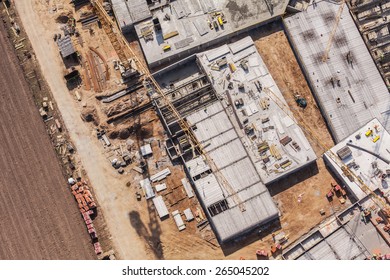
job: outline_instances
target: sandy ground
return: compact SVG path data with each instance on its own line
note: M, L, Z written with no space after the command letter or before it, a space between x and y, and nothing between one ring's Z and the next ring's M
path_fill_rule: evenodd
M0 83L1 109L0 136L2 140L0 146L0 169L2 170L0 178L0 259L92 259L96 258L89 236L62 173L42 120L36 108L30 91L19 67L17 59L6 37L6 31L0 23L0 62L1 76Z
M289 105L298 123L304 128L306 127L311 130L304 130L307 138L315 151L318 158L316 164L270 186L269 189L274 198L278 202L278 206L282 214L281 219L282 229L289 234L291 241L302 235L315 225L321 222L325 218L318 213L322 209L326 212L326 216L332 215L334 211L342 209L346 205L341 205L337 197L330 204L324 195L331 189L330 183L335 181L334 177L325 166L324 162L321 156L325 150L333 146L334 144L323 118L317 106L290 46L284 32L275 27L276 30L271 34L256 40L256 45L269 70ZM296 105L294 98L294 94L299 94L307 99L308 105L304 111ZM261 34L257 31L253 31L254 39ZM298 196L302 195L301 203L298 202ZM320 144L317 139L320 139Z
M219 248L210 229L198 230L193 222L187 223L187 229L179 233L172 218L160 221L152 205L144 199L137 201L135 196L138 186L138 180L143 179L132 170L121 176L110 165L107 158L108 151L105 151L95 137L93 125L84 123L80 119L80 106L68 92L62 78L63 67L51 35L59 31L57 25L51 23L48 16L41 22L37 14L46 14L48 7L45 0L20 0L16 4L39 61L63 116L65 122L91 181L107 222L119 258L128 259L238 259L242 257L255 260L255 249L268 249L272 242L271 235L263 236L255 235L242 242ZM319 158L317 164L271 186L270 190L281 211L281 230L289 235L290 241L294 241L325 218L319 214L319 209L324 209L328 217L333 211L341 208L337 199L331 205L324 196L330 188L330 183L333 179L324 166L323 161ZM332 146L332 140L327 130L321 115L313 99L285 36L285 34L277 30L266 30L252 32L260 53L298 120L309 125L317 137L321 137L327 146ZM167 183L170 188L175 188L178 180L184 176L180 166L166 165L171 167L174 178L168 177ZM296 91L308 99L309 105L305 111L298 109L292 97ZM194 211L197 207L197 202L188 199L184 202L168 208L170 212L177 209L182 210L190 205ZM319 157L324 149L317 145L316 141L308 134L308 138ZM156 119L153 123L154 133L162 136L160 123ZM152 145L156 159L159 150L155 141ZM166 195L166 201L175 200L179 198ZM107 49L106 55L109 59L115 56ZM93 94L87 98L88 105L92 101ZM154 159L149 163L153 171ZM298 202L298 195L302 196L302 202ZM99 106L99 102L94 102L95 107ZM97 108L102 117L101 108ZM130 186L126 186L126 182L131 182ZM114 145L119 144L115 139Z
M58 51L53 42L52 33L46 31L51 27L43 26L34 8L37 3L42 4L46 2L37 0L20 0L15 3L25 29L30 39L43 72L45 76L63 117L63 119L77 150L94 189L98 201L104 213L107 224L111 232L116 252L119 258L128 259L146 259L150 257L145 250L144 244L130 223L128 213L128 209L118 209L117 205L122 201L128 200L127 196L116 197L115 191L124 187L115 175L115 170L110 169L100 149L100 144L95 137L93 132L87 125L83 123L80 117L80 113L76 107L72 96L70 95L63 79L63 72L62 63L58 55Z

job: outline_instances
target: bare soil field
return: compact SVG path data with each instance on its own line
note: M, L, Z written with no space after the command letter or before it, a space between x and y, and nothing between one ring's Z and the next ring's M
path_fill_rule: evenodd
M7 39L7 33L4 26L0 23L0 77L0 94L1 100L0 119L0 170L0 259L96 259L88 234L63 175L41 118L35 105L30 91L24 78L15 55Z

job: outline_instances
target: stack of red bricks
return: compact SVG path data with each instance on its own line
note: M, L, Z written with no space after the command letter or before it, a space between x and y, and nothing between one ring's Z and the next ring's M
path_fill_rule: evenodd
M98 237L97 234L96 230L90 217L90 215L94 213L92 210L90 210L87 212L82 213L83 218L87 227L88 233L89 233L91 238L94 245L95 252L97 255L102 253L101 245L100 244L97 240Z
M102 253L102 249L100 244L99 242L95 242L94 245L95 253L98 255Z
M97 240L98 236L91 217L94 213L94 209L96 208L96 204L93 198L88 185L86 181L81 181L76 183L71 186L72 193L77 201L79 208L93 243L95 252L97 255L102 253L102 249L100 244Z
M81 182L78 182L72 186L71 187L72 193L78 203L79 208L81 212L82 213L86 212L92 209L96 208L96 203L95 203L89 188L88 184L84 181L79 181Z
M90 235L92 240L93 240L97 239L97 235L96 230L94 226L91 217L90 219L90 215L94 213L92 210L90 210L87 212L82 213L83 218L87 227L88 232Z

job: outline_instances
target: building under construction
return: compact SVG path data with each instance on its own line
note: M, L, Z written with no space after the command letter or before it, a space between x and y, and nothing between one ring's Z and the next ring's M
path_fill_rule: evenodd
M231 0L223 0L219 1L205 0L177 0L175 1L162 2L158 9L151 9L151 17L134 25L137 34L146 60L150 68L154 68L160 65L165 65L184 58L189 55L202 51L211 46L257 26L280 18L285 12L289 0L283 0L245 1ZM121 20L117 17L118 24L121 26L122 30L129 29L129 25L123 26ZM122 13L124 9L113 6L114 10L121 10L114 13L116 14ZM123 0L112 0L113 2Z
M337 176L355 199L360 200L367 196L369 191L375 191L380 190L387 198L390 194L389 188L390 182L390 135L377 119L374 119L369 122L346 138L324 154L324 159L326 163ZM350 173L358 174L358 179ZM346 170L344 166L349 167L350 171ZM370 190L365 190L366 186Z
M369 198L365 198L337 215L336 214L328 220L321 224L296 242L284 249L282 255L285 260L346 260L381 259L390 259L389 242L388 234L383 229L383 221L380 210L375 206Z
M344 8L340 14L340 5L324 1L311 4L306 11L283 19L289 39L292 44L303 71L335 141L339 142L367 123L374 118L378 119L386 129L390 131L390 97L389 92L356 26L348 8L345 4ZM330 49L328 54L325 50L330 42Z
M200 154L182 130L173 114L161 97L156 100L159 113L170 137L167 143L167 151L172 160L184 162L188 176L220 242L227 242L278 218L278 210L265 185L273 182L315 161L316 155L295 120L250 37L246 37L240 41L201 53L166 69L164 75L160 72L155 75L174 80L164 82L165 93L181 116L186 119L204 153ZM169 76L172 72L189 73L180 80ZM194 58L199 67L194 66Z
M149 8L148 4L146 0L111 0L112 8L114 14L118 25L120 29L123 33L127 33L133 30L135 24L146 19L151 18L152 15Z
M390 86L390 33L388 17L390 14L390 2L383 0L363 0L361 1L352 1L348 3L350 7L351 12L356 24L358 27L366 44L369 49L374 60L387 85Z

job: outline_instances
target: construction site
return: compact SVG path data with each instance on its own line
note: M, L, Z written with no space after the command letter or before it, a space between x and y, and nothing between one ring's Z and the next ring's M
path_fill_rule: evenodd
M169 1L134 1L114 0L112 8L120 28L125 34L134 28L138 37L147 63L151 69L161 65L165 65L176 60L204 50L217 43L223 43L226 39L244 32L256 26L280 19L289 3L285 0L252 2L227 0L219 1L206 0L194 1L187 0ZM142 5L136 5L141 2L145 3Z
M389 164L390 98L387 85L385 40L386 4L379 1L373 3L271 1L250 2L234 0L161 1L131 0L90 1L84 0L63 1L57 0L36 1L22 0L2 2L2 16L7 19L11 42L22 63L37 63L45 80L48 92L42 93L39 85L33 95L36 106L51 138L64 178L63 186L75 203L67 203L79 212L78 223L84 224L97 259L389 259ZM376 35L375 50L371 45L374 31ZM25 70L24 77L30 77L32 72Z
M390 244L390 238L388 233L390 229L388 225L390 216L389 199L389 162L386 155L390 153L387 148L389 144L389 134L377 119L373 120L339 143L324 154L324 160L353 198L357 202L347 209L326 220L282 253L284 259L318 260L325 259L390 259L387 248ZM334 197L343 196L344 191L340 185L335 183L332 192L327 197L332 201ZM348 168L354 171L350 172Z

